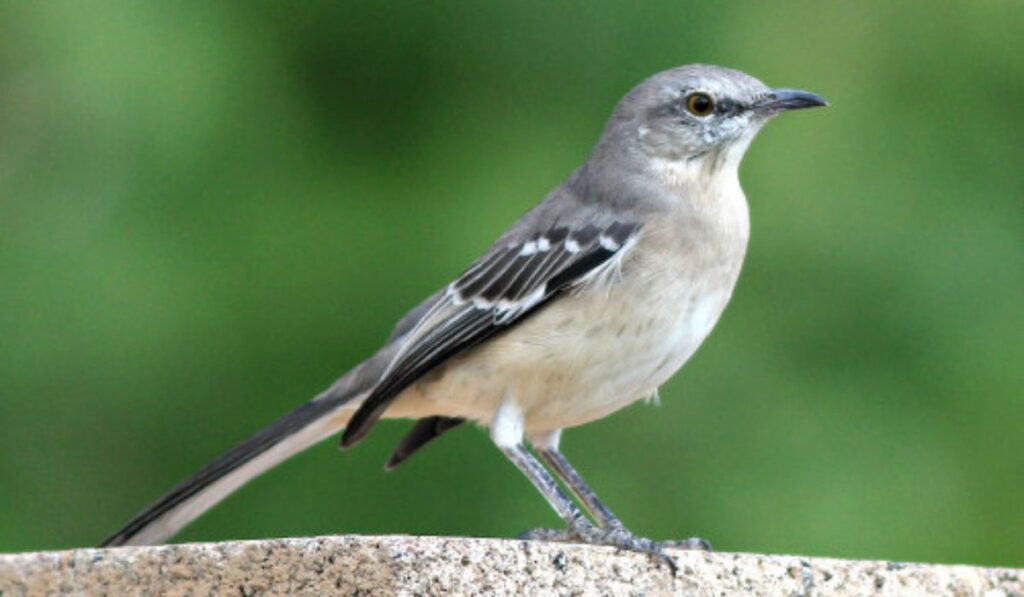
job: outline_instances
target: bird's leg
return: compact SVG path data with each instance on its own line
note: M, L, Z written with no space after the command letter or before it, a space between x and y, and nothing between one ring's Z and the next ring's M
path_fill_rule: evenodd
M558 432L533 440L535 453L541 457L555 474L572 492L596 521L599 527L604 529L625 527L620 520L599 500L596 494L585 482L564 456L557 450ZM520 533L519 538L531 540L538 540L556 542L571 542L580 538L571 527L560 529L539 528Z
M495 444L512 463L516 465L544 497L569 528L574 529L593 526L572 500L562 491L557 482L538 460L524 447L524 418L522 410L511 396L506 396L493 417L490 427L490 435Z
M598 528L593 525L567 495L562 491L557 482L538 460L521 444L502 448L503 452L530 480L546 499L568 526L568 533L537 531L520 536L520 538L535 540L576 540L586 544L612 546L622 549L651 554L667 564L675 575L677 568L675 562L659 544L649 539L637 537L623 527L611 528Z
M555 447L545 447L537 450L538 455L548 464L551 469L565 484L593 516L601 528L625 528L621 521L598 497L592 488L586 483L564 455Z
M600 528L582 532L570 525L567 529L537 529L521 534L519 538L562 542L583 541L589 543L609 544L624 548L653 553L664 559L663 548L710 550L710 545L706 540L695 538L678 541L655 542L635 535L625 528L621 521L598 497L595 491L591 488L559 449L560 431L557 430L534 435L530 438L536 452L555 474L573 493L598 523Z
M502 451L510 461L518 467L541 493L556 512L571 529L592 528L594 527L572 500L562 491L557 482L536 458L521 444L508 447L501 447Z
M555 444L537 449L537 453L551 468L555 473L570 489L584 505L597 521L601 528L609 531L620 530L630 534L621 521L598 497L595 492L585 481ZM660 547L671 548L710 551L711 547L710 542L704 539L694 537L682 540L674 540L659 542Z
M490 432L493 441L512 463L516 465L536 487L566 524L572 538L586 544L614 546L618 548L647 553L657 557L668 565L675 575L677 568L673 559L654 541L638 537L621 527L613 528L596 528L558 484L558 482L537 458L532 455L523 445L524 427L523 413L511 397L507 397L498 408L491 423ZM547 447L557 446L559 435L557 431L542 437L532 438L534 446ZM523 538L546 540L557 540L561 538L550 535L529 536Z

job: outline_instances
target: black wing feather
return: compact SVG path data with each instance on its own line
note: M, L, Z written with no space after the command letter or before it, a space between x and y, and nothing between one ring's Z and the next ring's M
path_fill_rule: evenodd
M341 446L348 447L362 439L396 396L433 368L462 352L487 340L528 317L567 289L578 283L611 259L638 233L639 225L628 222L614 222L602 228L590 225L574 230L564 226L555 227L522 243L502 246L481 258L451 285L440 306L443 319L434 322L430 313L424 317L426 327L420 332L410 331L410 344L398 355L385 375L352 417L341 439Z
M517 255L515 251L511 250L507 250L497 259L486 268L477 272L470 278L464 281L460 277L460 283L457 283L457 289L462 293L466 295L475 295L482 294L483 290L493 284L496 280L500 280L502 275L512 267L517 260Z

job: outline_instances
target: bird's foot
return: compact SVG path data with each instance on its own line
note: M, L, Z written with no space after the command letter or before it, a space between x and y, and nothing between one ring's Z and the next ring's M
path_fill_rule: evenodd
M594 545L603 545L615 547L619 549L649 554L666 564L674 576L677 571L677 565L675 561L658 542L634 534L624 527L617 527L603 528L591 527L578 530L579 538L583 543Z
M550 528L537 528L521 532L516 538L520 540L565 543L580 541L580 536L569 528L554 529Z
M677 569L676 561L664 550L673 549L711 551L711 545L707 540L696 538L659 542L646 538L637 536L622 526L614 526L606 528L579 525L579 526L560 529L535 529L519 534L518 539L566 543L574 542L615 547L619 549L649 554L665 563L675 576Z
M668 540L660 542L660 545L665 548L682 550L705 551L713 551L711 543L705 539L697 537L686 538L688 539L676 540Z

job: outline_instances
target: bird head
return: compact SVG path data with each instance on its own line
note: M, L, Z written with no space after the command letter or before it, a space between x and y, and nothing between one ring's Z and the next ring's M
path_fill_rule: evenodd
M603 137L605 149L617 148L624 149L643 161L679 165L697 173L737 167L750 142L768 120L785 111L829 105L822 97L807 91L769 87L757 79L740 71L709 65L687 65L658 73L639 84L622 99L613 113Z

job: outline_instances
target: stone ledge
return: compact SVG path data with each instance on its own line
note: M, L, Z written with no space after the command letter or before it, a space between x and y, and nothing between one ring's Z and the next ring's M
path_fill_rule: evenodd
M725 553L677 552L679 574L674 578L666 567L641 554L619 553L610 548L538 543L510 540L396 536L330 536L324 537L105 549L92 549L0 555L0 596L56 594L282 594L410 595L421 594L594 594L639 595L662 594L725 595L740 593L759 595L819 595L840 594L1024 596L1024 570Z

